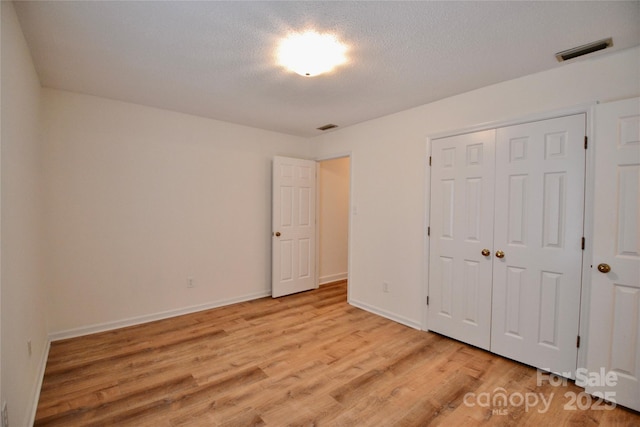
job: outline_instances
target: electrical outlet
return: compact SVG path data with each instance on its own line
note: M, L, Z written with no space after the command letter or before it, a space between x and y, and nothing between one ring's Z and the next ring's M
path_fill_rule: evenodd
M193 278L188 278L187 283L187 288L191 288L195 287L195 283Z
M389 293L389 283L387 282L383 282L383 285L382 289L384 293Z
M27 343L28 355L31 356L32 354L32 344L31 340L28 340Z
M6 401L2 403L1 417L2 427L9 427L8 411L7 407L7 403Z

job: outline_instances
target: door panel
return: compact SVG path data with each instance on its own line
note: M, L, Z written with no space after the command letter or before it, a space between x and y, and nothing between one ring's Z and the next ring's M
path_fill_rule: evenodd
M272 248L272 296L277 297L316 288L315 271L315 219L316 163L312 161L280 157L275 157L273 165L273 225Z
M504 251L504 258L494 258L493 283L491 351L534 366L554 372L575 374L577 355L576 341L578 333L581 286L585 152L584 148L585 114L570 116L498 129L496 134L495 211L494 251Z
M505 322L504 333L514 338L521 339L523 334L521 323L524 299L522 298L523 290L523 279L526 269L514 267L507 267L506 284L506 304L504 305L505 315Z
M587 384L586 392L599 395L636 410L640 410L640 98L634 99L598 105L596 109L596 144L594 232L587 367L590 372L598 373L602 370L615 373L617 377L615 384ZM610 272L601 273L597 268L600 263L610 265Z
M431 221L429 288L430 302L428 314L429 329L488 350L490 344L491 288L491 258L481 255L482 248L492 248L493 230L493 188L495 131L491 130L435 140L432 145L431 192Z

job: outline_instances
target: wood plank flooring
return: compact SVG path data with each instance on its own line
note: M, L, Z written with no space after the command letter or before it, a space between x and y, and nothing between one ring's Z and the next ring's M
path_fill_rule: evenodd
M623 408L597 410L595 406L580 410L588 398L584 396L573 411L564 407L572 402L564 394L583 391L571 383L557 388L546 382L538 387L536 370L436 334L418 331L347 305L345 282L278 299L266 298L151 323L52 343L36 416L36 426L422 426L430 425L459 426L557 425L588 426L605 425L640 426L640 414ZM527 407L520 397L532 400L541 394L551 404L547 407L540 401ZM509 399L506 406L501 405L500 392Z

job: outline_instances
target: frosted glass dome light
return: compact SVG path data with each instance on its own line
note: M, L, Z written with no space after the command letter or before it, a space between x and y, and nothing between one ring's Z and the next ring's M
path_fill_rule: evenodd
M345 54L347 50L346 46L338 41L335 36L328 34L319 34L315 32L310 31L302 33L295 33L288 36L280 42L277 54L279 64L291 70L300 75L308 77L315 76L328 72L347 61Z

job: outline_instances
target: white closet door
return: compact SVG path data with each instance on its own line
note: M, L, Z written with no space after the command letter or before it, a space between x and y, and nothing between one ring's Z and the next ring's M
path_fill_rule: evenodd
M429 300L428 321L429 329L485 349L489 349L491 320L491 280L492 275L491 256L482 256L482 249L492 249L493 231L493 206L495 130L474 133L434 140L432 144L431 188L429 284Z
M640 98L635 98L596 106L596 168L594 232L591 295L587 366L590 372L600 374L602 369L606 372L613 372L618 378L587 384L586 392L599 395L640 412Z
M491 351L498 354L541 368L571 376L575 376L581 287L585 152L584 148L585 126L585 114L571 116L497 129L496 164L494 257L497 251L504 251L504 258L494 258L493 280Z

